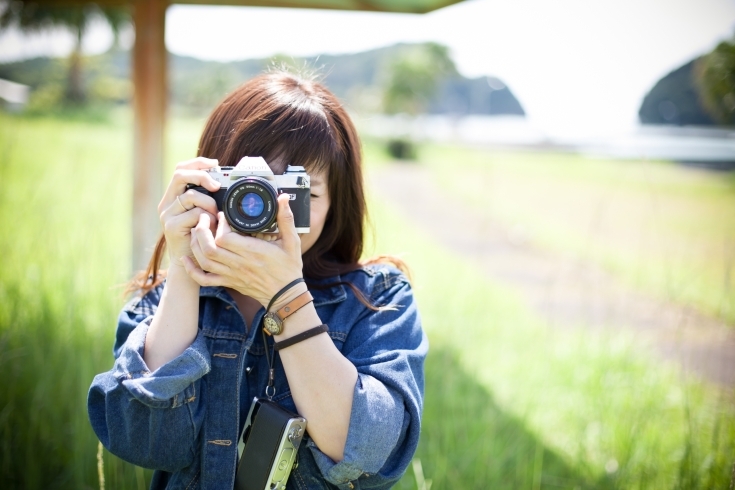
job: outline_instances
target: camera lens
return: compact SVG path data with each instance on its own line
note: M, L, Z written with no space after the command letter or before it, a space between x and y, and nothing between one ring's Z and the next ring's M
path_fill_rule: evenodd
M226 219L232 228L242 233L256 233L270 230L275 221L277 206L277 192L273 185L267 180L261 177L249 176L240 179L231 185L226 191L223 208Z
M243 196L240 202L240 209L245 216L252 218L256 218L261 215L264 209L264 203L262 198L258 194L250 192Z

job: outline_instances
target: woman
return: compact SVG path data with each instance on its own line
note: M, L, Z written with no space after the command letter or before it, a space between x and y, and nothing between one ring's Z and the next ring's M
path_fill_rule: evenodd
M351 120L334 96L320 84L282 73L273 73L254 78L226 97L212 113L201 137L198 158L179 164L158 208L164 232L146 272L135 282L139 294L125 307L119 318L113 369L94 378L87 405L93 428L104 445L113 453L137 465L155 469L152 488L233 489L237 462L237 442L253 397L264 397L269 373L266 349L308 330L308 338L280 350L275 358L274 401L308 419L307 433L298 451L298 464L288 480L288 489L389 488L402 476L418 445L423 393L423 362L428 348L407 278L395 267L401 261L384 257L361 263L365 209L359 141ZM189 183L215 192L220 186L205 170L215 166L234 166L244 156L262 156L276 175L283 173L287 165L303 165L311 178L311 233L298 236L285 193L278 199L278 235L243 236L232 231L211 197L186 187ZM263 316L310 297L314 298L282 321L282 330L264 341ZM165 249L170 260L165 280L158 272ZM314 330L325 323L329 332Z

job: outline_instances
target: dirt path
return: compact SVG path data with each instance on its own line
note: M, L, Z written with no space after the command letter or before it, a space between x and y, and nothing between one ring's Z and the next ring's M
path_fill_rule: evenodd
M520 292L533 309L553 327L572 328L583 326L593 329L627 328L662 358L679 362L684 370L723 386L735 387L735 328L691 308L652 298L631 290L594 264L555 255L525 242L518 230L511 230L466 206L462 214L464 222L457 222L457 206L464 206L438 188L428 171L419 165L395 164L371 174L371 189L433 235L439 243L478 263L492 278L508 284ZM453 222L462 233L446 233L446 228L437 229L436 223ZM454 211L450 213L447 203L451 203Z

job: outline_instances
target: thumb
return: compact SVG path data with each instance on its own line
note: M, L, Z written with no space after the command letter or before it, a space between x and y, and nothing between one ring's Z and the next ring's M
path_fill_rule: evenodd
M288 193L283 193L278 196L278 206L277 223L283 244L286 249L290 251L300 243L295 226L293 213L290 207L290 197Z

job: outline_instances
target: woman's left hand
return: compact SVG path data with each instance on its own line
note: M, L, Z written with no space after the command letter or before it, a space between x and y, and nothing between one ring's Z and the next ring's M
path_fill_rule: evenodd
M244 295L252 297L265 306L280 289L295 279L302 277L301 241L295 227L293 214L289 205L289 196L285 193L278 196L278 207L277 222L279 233L277 239L270 241L249 236L241 235L231 229L223 214L219 213L216 234L212 237L209 214L201 213L198 224L191 232L191 249L200 266L198 266L188 257L181 258L186 270L193 279L202 286L222 286L234 289Z

